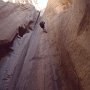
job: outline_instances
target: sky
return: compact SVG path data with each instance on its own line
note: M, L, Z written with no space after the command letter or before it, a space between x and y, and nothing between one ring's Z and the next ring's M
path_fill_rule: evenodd
M46 8L48 0L32 0L32 2L36 9L40 11Z

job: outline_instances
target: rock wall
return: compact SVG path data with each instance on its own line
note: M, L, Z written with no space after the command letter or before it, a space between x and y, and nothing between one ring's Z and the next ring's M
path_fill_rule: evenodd
M31 20L35 21L38 15L38 13L35 9L33 5L29 4L25 4L24 6L24 4L20 4L9 2L0 1L0 45L2 43L6 43L12 41L12 40L17 32L18 31L18 27L20 26L24 26L22 25L26 24Z
M90 45L90 29L89 31L90 25L90 20L89 16L90 14L89 7L90 5L87 4L89 4L88 1L76 0L74 2L74 6L73 4L72 9L64 14L63 19L61 22L62 25L60 26L63 28L60 28L62 31L63 32L64 44L67 49L67 50L69 53L72 61L74 65L79 78L81 82L81 84L83 88L83 89L88 90L90 89L90 71L89 73L90 67L90 47L89 49Z
M69 4L61 5L61 4L59 0L49 0L48 5L48 6L44 15L44 19L48 21L49 30L55 29L58 30L58 35L60 36L59 41L60 47L61 57L64 55L66 58L62 57L64 58L61 58L67 71L68 81L71 77L71 82L79 82L79 84L81 84L81 90L83 89L86 90L90 90L90 58L90 26L90 8L90 1L88 0L73 0L72 3L73 4ZM76 74L71 74L72 70L69 68L72 68L73 65L73 70L75 70ZM67 52L70 58L67 58L64 54ZM80 88L78 89L73 88L68 90L79 90ZM73 80L77 77L78 79L77 81ZM73 63L68 63L71 61ZM65 66L65 65L67 61L67 65ZM65 89L63 90L67 90L69 89ZM58 7L58 11L57 9ZM74 77L75 75L75 78Z

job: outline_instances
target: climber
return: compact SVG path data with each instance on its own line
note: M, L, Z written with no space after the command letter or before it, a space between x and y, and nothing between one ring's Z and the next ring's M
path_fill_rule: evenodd
M47 32L45 28L45 22L43 21L41 21L39 25L40 25L40 26L43 30L43 32L47 33Z

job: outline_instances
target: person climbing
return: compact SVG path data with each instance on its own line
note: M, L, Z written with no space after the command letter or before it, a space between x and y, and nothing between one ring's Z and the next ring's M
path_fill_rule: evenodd
M45 22L43 21L41 21L39 25L40 25L40 26L43 30L43 32L47 33L47 32L45 28Z

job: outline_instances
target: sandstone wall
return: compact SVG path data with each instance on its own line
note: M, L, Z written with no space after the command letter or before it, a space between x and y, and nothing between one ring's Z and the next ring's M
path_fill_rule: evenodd
M64 50L65 48L67 52L70 57L71 62L72 60L73 67L75 71L77 74L79 80L81 84L82 89L86 90L90 90L90 29L89 31L90 27L90 1L88 0L73 0L71 5L69 6L67 6L69 4L67 4L65 9L62 6L62 10L60 5L60 7L58 7L59 13L57 13L57 9L56 9L59 4L60 4L59 0L55 1L57 0L49 0L48 6L45 14L44 17L48 22L49 27L50 31L51 29L55 29L58 30L59 34L56 34L60 36L59 41L60 43L60 47L62 47L61 45L64 45ZM66 59L65 59L61 61L69 62L69 60L67 57ZM67 70L71 68L69 64L68 63L68 67ZM60 52L63 52L63 49L61 49L62 51ZM68 72L69 76L71 75Z

